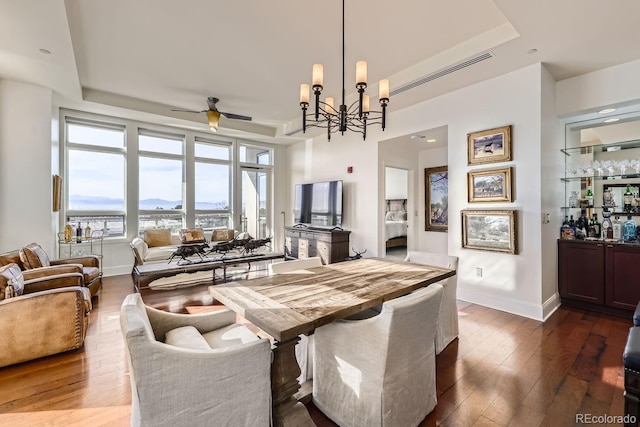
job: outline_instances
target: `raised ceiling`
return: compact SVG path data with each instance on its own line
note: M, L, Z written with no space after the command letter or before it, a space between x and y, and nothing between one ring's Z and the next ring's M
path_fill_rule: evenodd
M159 0L0 0L0 78L23 81L53 88L63 106L104 113L116 111L113 107L128 108L128 115L160 123L205 128L206 116L171 112L170 108L205 109L207 96L218 96L220 110L254 117L251 123L221 120L221 132L285 143L299 141L302 134L286 135L301 127L298 93L300 83L310 81L312 63L325 64L325 96L341 97L341 0L318 2L294 0L265 1ZM490 58L393 96L389 108L391 112L442 94L538 62L544 63L556 81L640 58L640 1L618 0L612 5L594 0L532 1L516 0L410 0L392 3L380 0L346 0L346 89L352 95L356 60L367 59L371 94L377 94L375 81L389 77L392 90L489 51ZM48 49L52 54L39 53L39 49Z

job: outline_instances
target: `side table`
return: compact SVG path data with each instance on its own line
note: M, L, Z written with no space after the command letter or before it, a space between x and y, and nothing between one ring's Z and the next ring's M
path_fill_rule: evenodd
M87 254L95 256L99 259L99 265L100 275L102 275L103 248L104 230L93 230L90 237L82 237L80 242L74 235L71 240L65 240L64 232L57 233L58 249L58 258L68 258L79 255Z

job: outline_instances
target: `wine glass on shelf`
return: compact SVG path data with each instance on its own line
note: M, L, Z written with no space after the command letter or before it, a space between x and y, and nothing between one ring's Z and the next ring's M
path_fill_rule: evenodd
M632 159L630 163L630 167L633 168L636 174L640 174L640 159Z
M610 160L607 160L603 162L604 164L604 166L607 170L609 176L611 176L615 175L615 173L616 165L614 161Z
M603 176L604 168L603 163L602 163L597 160L596 159L593 163L593 167L596 172L597 172L598 176Z
M621 173L621 175L625 175L627 170L630 166L630 164L629 160L625 160L627 159L619 161L618 165Z

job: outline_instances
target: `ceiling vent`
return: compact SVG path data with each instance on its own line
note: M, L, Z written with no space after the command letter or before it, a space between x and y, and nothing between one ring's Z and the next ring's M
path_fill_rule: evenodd
M398 87L390 92L390 97L412 89L457 71L461 70L470 66L491 58L494 56L492 52L488 51L486 52L461 62L423 77L405 85Z
M415 88L432 81L486 60L494 57L494 54L490 50L481 54L458 63L438 71L430 74L412 82L399 87L389 92L391 97ZM292 136L302 131L302 127L285 134L288 136Z

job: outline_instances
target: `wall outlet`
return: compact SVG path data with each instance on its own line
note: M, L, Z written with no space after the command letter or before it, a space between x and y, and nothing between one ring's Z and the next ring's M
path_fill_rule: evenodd
M481 267L476 267L476 276L478 277L482 277L483 273L483 271Z

